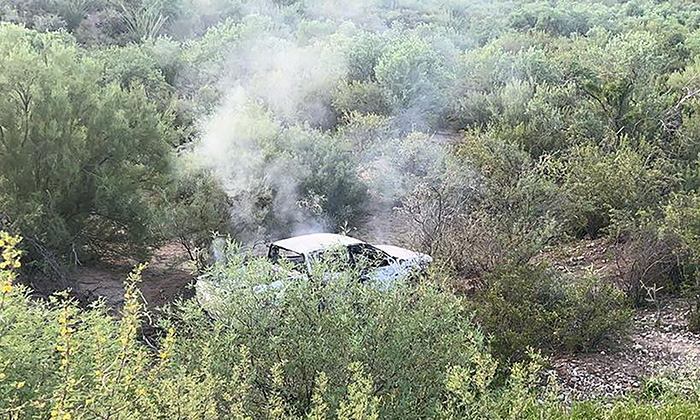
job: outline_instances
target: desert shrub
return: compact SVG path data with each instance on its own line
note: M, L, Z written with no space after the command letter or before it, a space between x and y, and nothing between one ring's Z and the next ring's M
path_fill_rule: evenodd
M481 369L466 369L460 366L452 367L448 370L446 385L449 392L441 409L440 418L449 419L467 418L496 419L550 418L560 413L561 407L555 400L554 386L546 381L542 371L545 361L539 353L529 351L527 361L513 364L505 385L497 392L493 392L492 383L495 379L496 363L491 359L477 359Z
M595 278L574 280L545 267L525 265L503 267L489 275L477 296L474 303L478 321L490 336L494 352L503 358L518 359L524 356L525 349L531 346L547 352L593 350L625 334L629 324L630 315L625 306L624 294L614 286Z
M438 127L442 124L449 100L442 92L448 92L454 76L446 56L439 54L438 50L429 41L417 35L407 35L389 44L384 53L378 60L375 69L375 74L380 87L386 92L392 108L396 110L396 117L398 125L407 131L416 130L426 130Z
M619 269L619 284L633 305L653 304L659 306L662 295L683 292L690 304L690 328L697 328L698 293L697 272L698 268L696 234L698 199L694 193L673 193L668 201L656 212L639 212L634 218L614 221L616 247L616 263Z
M596 19L600 19L599 14L605 13L587 5L583 5L575 3L564 2L556 7L545 6L543 3L533 2L518 10L510 15L510 25L519 30L535 29L556 35L567 36L571 36L577 34L583 35L590 29Z
M352 150L357 154L363 155L367 152L372 150L373 145L376 149L377 143L382 143L384 139L389 138L392 131L390 126L391 118L387 116L371 114L362 114L358 112L352 112L344 116L345 123L339 130L339 137L349 140Z
M700 252L700 245L698 241L700 229L700 198L695 194L673 194L667 205L663 207L664 217L661 229L664 234L676 239L679 245L673 250L682 265L683 282L681 286L690 303L689 320L689 328L694 331L700 331L700 262L699 258Z
M643 396L650 399L669 398L679 395L684 395L692 399L696 399L700 398L700 390L697 372L689 372L685 373L668 371L646 378L641 387L640 392Z
M296 412L306 412L311 402L313 383L313 372L322 371L328 376L328 403L332 408L338 405L340 386L345 380L345 368L351 360L361 362L374 380L374 394L382 400L380 414L384 417L419 418L434 415L443 392L445 366L459 365L467 369L478 369L475 358L489 357L483 353L482 337L470 320L470 316L460 299L426 284L415 287L400 284L383 292L369 284L358 282L356 273L349 271L339 272L331 266L321 265L315 268L312 277L288 281L282 290L273 288L262 294L254 292L254 286L282 279L285 274L274 270L265 260L251 260L243 268L242 257L229 254L228 262L214 267L207 282L200 286L200 294L208 304L204 307L215 313L226 328L213 329L194 326L192 334L205 330L204 342L227 342L219 357L226 358L225 352L233 351L232 343L245 344L256 363L256 369L266 370L281 360L286 360L285 368L290 382L284 398L295 403ZM266 394L270 386L269 380L255 384L254 394ZM196 347L191 349L193 355L202 351Z
M510 34L481 47L465 51L459 62L457 89L458 93L452 105L452 116L457 128L484 127L491 125L496 128L503 124L504 128L511 124L515 126L529 119L533 112L529 110L533 95L543 96L545 83L554 81L556 74L544 51L537 41L537 36ZM561 113L551 109L544 109L544 114L541 118L551 117ZM565 101L557 101L563 112L567 110ZM558 125L556 119L552 125ZM557 138L562 133L556 133Z
M334 137L315 131L295 127L286 131L278 144L278 153L284 160L286 156L291 165L301 169L301 174L298 180L298 191L301 198L308 201L317 197L321 200L318 211L329 229L334 230L345 224L355 226L359 224L365 215L363 206L367 199L367 187L357 172L358 162L345 143Z
M588 105L596 110L597 118L605 127L605 137L613 137L618 139L624 137L653 139L662 127L658 118L665 113L668 107L669 93L660 83L661 75L672 68L675 61L674 50L665 46L659 38L659 31L641 29L619 34L598 27L591 30L585 38L577 37L556 56L562 67L562 77L566 80L570 78L575 80L580 91L585 94Z
M697 81L693 76L700 67L700 62L696 60L687 65L684 70L673 73L669 76L668 84L677 94L676 104L664 115L664 125L669 134L662 145L681 167L686 166L695 169L694 186L698 186L696 163L697 157L700 152L700 144L697 139L700 131L700 121L699 104L692 94L698 87Z
M405 136L388 137L384 139L375 139L371 147L367 147L362 156L364 161L361 169L371 189L389 202L391 206L400 205L402 201L406 199L417 186L423 184L432 187L440 187L449 165L456 164L456 159L451 155L449 147L428 134L420 132L412 132ZM472 188L472 184L469 180L470 174L466 169L462 179L464 190ZM376 132L390 134L388 130L379 128ZM358 122L363 123L365 119Z
M526 263L547 244L559 236L564 199L555 184L542 175L539 165L521 148L490 133L469 133L457 151L458 158L448 154L443 165L434 167L435 175L426 182L418 183L400 210L404 213L413 245L451 264L461 276L475 278L507 262Z
M381 115L386 114L390 114L391 109L386 98L386 94L376 82L360 81L350 81L339 85L334 93L332 104L336 111L341 115L356 112L364 114L376 114Z
M547 169L554 180L560 183L569 204L567 219L568 229L574 235L595 237L611 224L612 218L621 218L625 215L632 216L644 209L657 207L674 183L674 177L669 174L667 162L659 150L645 143L641 143L638 148L624 142L608 152L600 146L585 144L570 148L560 160L549 160Z
M534 160L520 147L496 135L489 133L475 133L466 137L466 141L460 150L473 164L482 176L482 186L480 191L477 218L482 234L490 235L494 244L500 249L501 261L526 262L540 251L543 247L561 236L561 226L567 200L561 193L559 188L544 175L543 164Z
M516 79L507 83L499 93L499 100L502 111L498 113L499 123L494 125L494 129L500 136L518 144L535 158L543 155L554 154L587 140L599 138L603 131L601 120L595 113L594 107L582 98L576 85L570 82L559 84L541 83L533 87L528 83Z
M567 294L566 307L561 316L564 320L565 327L559 335L563 343L563 348L568 351L591 351L611 344L625 335L630 326L632 312L627 309L627 303L624 293L613 284L607 281L591 276L568 284L566 290Z
M345 55L348 63L348 76L349 80L358 81L371 81L376 79L375 74L375 68L386 47L389 40L384 34L379 34L362 32L352 38L345 51Z
M150 99L158 104L158 110L167 110L174 98L172 87L166 80L160 61L166 59L166 52L164 51L159 54L152 52L157 46L167 48L167 40L163 39L157 42L153 42L146 45L130 45L123 47L112 47L97 51L95 55L100 62L104 63L105 70L103 76L104 81L108 83L116 83L124 89L134 86L142 86ZM170 69L169 78L174 78L174 70ZM176 63L170 63L171 66L176 66Z
M115 83L104 83L103 63L91 57L64 34L41 34L4 23L0 28L0 88L5 94L0 101L0 171L2 175L0 207L4 223L23 234L32 259L76 262L88 256L116 250L123 254L140 255L158 239L154 221L153 195L167 177L173 130L169 117L157 111L140 85L124 88Z
M313 230L338 230L342 225L356 226L362 222L366 212L364 206L367 195L367 187L359 175L357 157L352 153L350 139L300 125L285 127L257 101L253 101L240 90L227 112L222 112L210 121L208 129L212 134L205 137L182 161L192 161L211 172L229 197L231 220L231 228L227 233L243 243L250 243L271 237L290 236L295 233Z
M619 279L621 288L627 295L631 303L636 306L650 303L658 305L662 294L678 292L678 287L682 279L682 262L677 251L681 245L678 238L673 235L666 234L661 231L659 221L647 215L634 223L615 227L621 231L616 236L617 245L615 253L616 263L619 268Z
M192 162L183 163L188 157L180 157L183 166L174 174L172 182L163 194L163 203L161 207L165 213L162 218L163 222L163 236L174 237L185 247L191 260L195 261L201 269L204 265L206 252L213 237L217 232L230 232L232 220L230 199L223 189L220 183L211 171Z

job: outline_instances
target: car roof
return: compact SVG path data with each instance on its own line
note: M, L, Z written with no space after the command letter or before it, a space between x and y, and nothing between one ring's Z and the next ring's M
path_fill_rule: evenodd
M301 254L307 254L316 251L332 248L338 246L347 246L359 244L363 244L363 241L347 236L328 233L317 233L293 237L273 242L272 245Z

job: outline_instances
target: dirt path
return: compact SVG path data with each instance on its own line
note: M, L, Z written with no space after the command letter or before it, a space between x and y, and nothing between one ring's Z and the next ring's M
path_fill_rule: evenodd
M156 308L179 297L189 297L193 292L187 287L194 279L187 267L187 256L185 250L178 244L169 244L158 249L149 262L147 269L143 273L140 289L149 308ZM133 267L133 263L126 263L91 267L79 267L73 276L77 283L76 292L82 299L88 301L103 297L109 307L120 308L123 302L123 283L128 273Z

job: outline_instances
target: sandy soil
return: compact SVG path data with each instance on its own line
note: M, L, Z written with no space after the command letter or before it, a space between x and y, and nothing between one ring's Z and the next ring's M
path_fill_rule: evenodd
M143 273L140 289L149 309L157 308L179 297L188 297L193 295L192 291L188 286L195 280L187 265L188 260L186 252L180 244L169 244L158 249L149 262L147 268ZM133 267L133 263L125 262L116 264L79 267L74 274L74 278L77 284L75 292L82 300L89 301L103 297L109 307L120 308L123 302L123 282L127 274Z

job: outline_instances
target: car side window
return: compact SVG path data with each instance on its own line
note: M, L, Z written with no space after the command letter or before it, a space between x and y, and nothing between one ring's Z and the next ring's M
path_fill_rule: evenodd
M314 262L326 264L328 265L327 269L334 272L340 272L347 271L351 266L351 259L347 248L343 246L340 246L316 252L310 255L310 260Z
M350 246L350 252L354 263L361 268L375 268L384 267L390 265L392 261L388 254L370 245L364 244Z
M268 258L275 263L289 263L296 267L304 265L304 256L295 252L284 249L273 245L271 246L268 254Z

